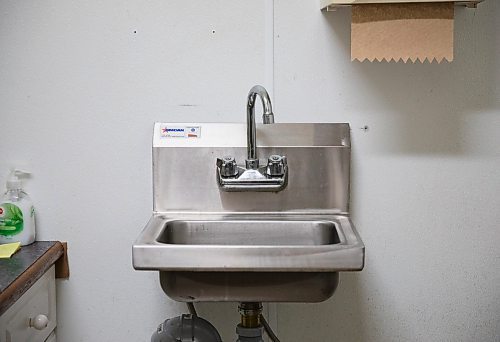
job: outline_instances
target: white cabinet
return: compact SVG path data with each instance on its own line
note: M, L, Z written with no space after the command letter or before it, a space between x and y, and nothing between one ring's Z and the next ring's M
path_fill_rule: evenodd
M0 342L55 342L56 314L55 267L53 266L26 291L0 318Z

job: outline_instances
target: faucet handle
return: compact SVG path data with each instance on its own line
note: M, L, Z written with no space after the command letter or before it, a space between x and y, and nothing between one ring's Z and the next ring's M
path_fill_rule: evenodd
M224 177L233 177L238 175L238 170L237 165L235 160L236 159L231 156L225 156L221 158L217 158L216 164L220 171L221 176Z
M271 155L268 159L266 173L268 176L275 177L283 176L285 172L285 168L287 165L287 160L286 156L275 155Z

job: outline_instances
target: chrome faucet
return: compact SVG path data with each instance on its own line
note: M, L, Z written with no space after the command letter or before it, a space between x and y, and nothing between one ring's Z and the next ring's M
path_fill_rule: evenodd
M263 124L274 124L274 115L272 109L271 101L265 88L256 84L249 92L247 99L247 158L245 162L245 167L237 165L235 158L231 156L226 156L222 158L217 158L217 179L219 186L222 191L270 191L277 192L282 190L286 187L288 180L288 171L287 160L285 156L275 155L270 156L266 166L260 167L257 153L256 134L255 111L255 104L257 95L261 98L263 109Z
M246 169L258 169L259 165L259 161L257 157L256 135L255 112L255 104L257 95L261 98L263 109L263 124L274 124L274 116L272 109L271 101L268 93L265 88L257 84L256 86L252 87L248 94L247 103L247 150Z

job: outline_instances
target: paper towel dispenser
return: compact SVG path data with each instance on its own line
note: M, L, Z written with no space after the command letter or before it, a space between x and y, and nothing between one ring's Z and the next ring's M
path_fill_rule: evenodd
M484 0L453 1L439 0L321 0L322 10L329 11L341 6L352 6L351 41L351 60L366 61L393 61L414 62L435 61L439 63L444 60L451 62L454 57L453 37L454 33L454 5L463 5L474 8Z

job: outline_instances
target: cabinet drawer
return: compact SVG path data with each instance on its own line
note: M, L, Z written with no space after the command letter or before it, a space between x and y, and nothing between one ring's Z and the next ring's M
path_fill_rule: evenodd
M56 327L55 281L55 268L53 265L43 276L28 289L0 318L0 342L44 342ZM30 320L34 320L38 315L43 315L47 317L49 323L44 328L39 326L40 330L30 325Z

